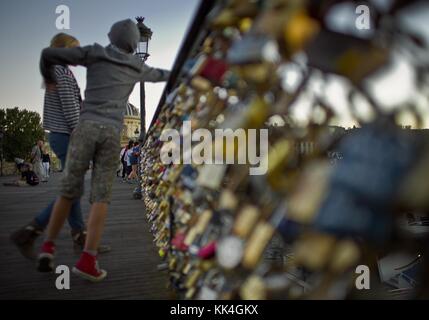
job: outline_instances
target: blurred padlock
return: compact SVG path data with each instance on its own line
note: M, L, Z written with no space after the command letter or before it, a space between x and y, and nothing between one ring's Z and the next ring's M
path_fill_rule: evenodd
M309 65L324 72L338 74L346 77L356 84L360 84L362 80L372 74L386 64L390 60L389 51L372 43L371 41L342 34L336 32L323 30L313 38L308 45L305 51L307 55Z
M266 223L259 223L255 228L255 229L250 237L246 246L243 258L243 263L242 261L244 267L249 269L254 268L257 264L266 246L273 235L275 230L270 224Z

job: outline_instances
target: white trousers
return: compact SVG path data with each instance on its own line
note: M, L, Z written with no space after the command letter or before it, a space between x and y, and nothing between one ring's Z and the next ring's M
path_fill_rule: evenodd
M42 180L47 180L49 177L49 170L50 166L49 162L42 162L43 169Z

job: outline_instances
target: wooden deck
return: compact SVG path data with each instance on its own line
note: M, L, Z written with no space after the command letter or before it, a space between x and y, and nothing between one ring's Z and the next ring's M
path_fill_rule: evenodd
M95 284L84 281L71 273L70 284L70 290L57 290L55 286L56 274L40 274L35 269L35 262L27 260L21 256L17 249L9 240L9 236L12 231L28 222L55 197L59 183L60 173L55 173L48 182L35 187L4 187L3 182L9 181L14 178L0 177L0 299L169 299L169 292L166 287L167 281L167 275L165 271L158 271L157 266L161 261L153 244L144 215L144 207L141 201L132 199L132 191L135 186L120 182L119 178L115 181L112 200L103 238L103 243L111 245L113 251L99 256L100 265L108 271L108 276L103 282ZM57 253L56 263L72 267L79 257L73 253L71 239L69 234L70 226L66 225L57 242ZM86 219L89 206L88 200L89 180L91 176L87 175L85 185L86 194L82 200L83 211ZM37 240L36 248L40 247L42 238Z

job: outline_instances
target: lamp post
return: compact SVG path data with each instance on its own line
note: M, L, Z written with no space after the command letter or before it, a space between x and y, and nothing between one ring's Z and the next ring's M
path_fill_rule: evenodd
M152 31L143 22L145 17L136 17L137 22L137 26L140 32L140 39L137 48L136 53L142 61L146 61L149 56L148 50L149 42L152 36ZM140 118L141 122L140 127L140 133L137 128L135 132L139 137L140 147L141 149L145 136L146 132L145 117L145 90L144 83L142 80L140 83ZM142 191L141 170L140 161L139 159L138 168L138 185L133 194L134 199L142 199Z
M0 176L3 176L3 147L4 131L2 127L0 127Z
M143 23L144 19L143 17L136 17L137 22L137 26L140 32L140 39L137 47L136 54L143 60L141 61L146 61L149 56L148 50L149 42L152 36L152 32L150 28L149 28ZM140 134L139 138L140 142L143 142L145 135L146 131L145 118L145 90L144 83L143 80L140 84L140 107L141 127Z

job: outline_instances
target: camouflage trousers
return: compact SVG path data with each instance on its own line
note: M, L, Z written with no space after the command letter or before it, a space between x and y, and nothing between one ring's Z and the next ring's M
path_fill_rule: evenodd
M88 120L84 120L78 124L71 136L67 154L66 163L61 189L61 195L66 198L73 200L82 197L84 190L84 176L89 167L91 159L93 163L91 182L90 203L101 202L109 203L110 201L113 181L116 171L118 160L118 156L120 149L120 129L114 126Z

